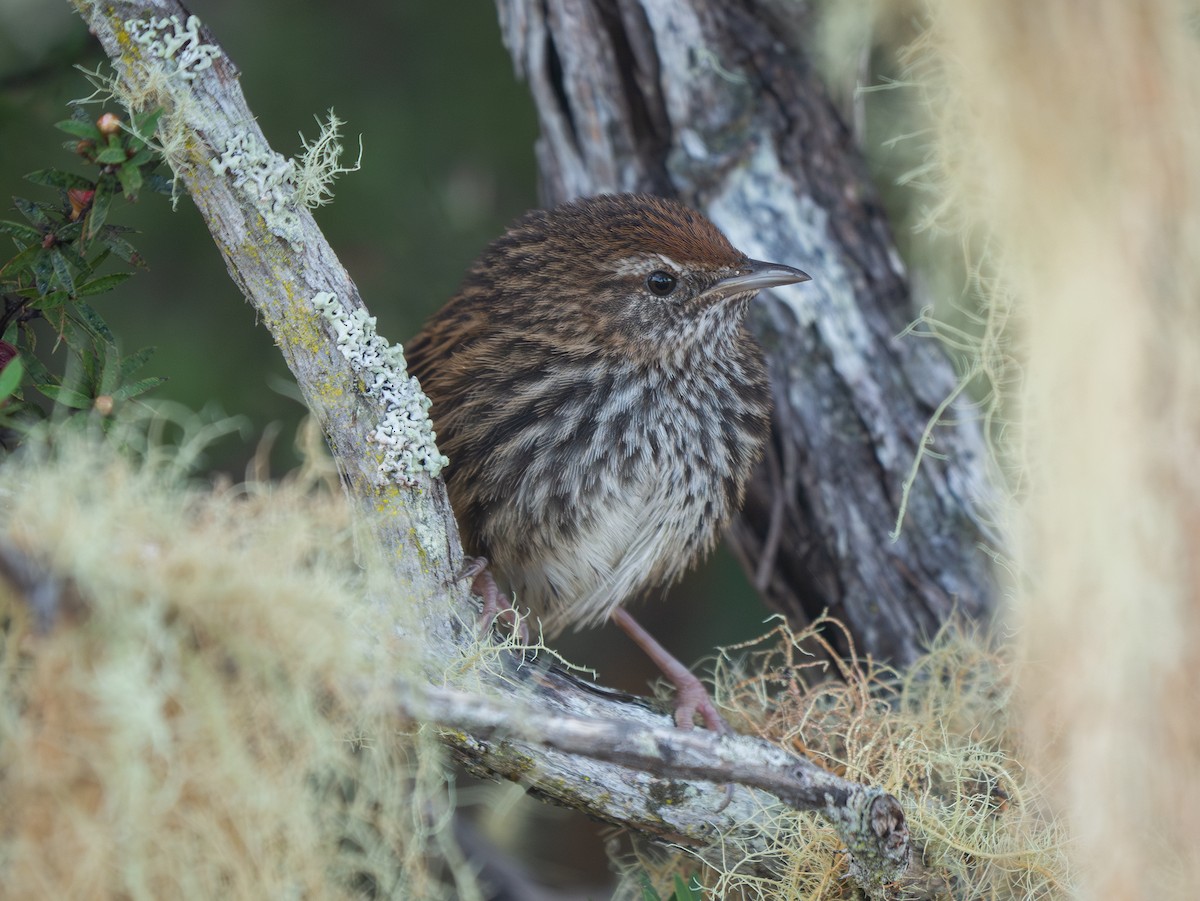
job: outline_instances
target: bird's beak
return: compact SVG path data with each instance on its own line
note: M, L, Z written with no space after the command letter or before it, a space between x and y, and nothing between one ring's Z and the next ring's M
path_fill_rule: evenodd
M719 281L698 296L701 300L720 300L757 291L768 288L807 281L812 279L807 273L785 265L754 260L747 260L745 264L734 274Z

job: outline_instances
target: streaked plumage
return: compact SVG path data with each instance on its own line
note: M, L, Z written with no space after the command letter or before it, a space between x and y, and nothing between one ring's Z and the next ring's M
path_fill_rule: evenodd
M709 549L738 505L768 433L770 401L760 347L743 326L747 306L759 287L803 280L803 273L746 259L705 217L675 202L646 195L609 195L526 214L486 249L469 271L459 292L405 348L410 369L429 396L440 449L451 459L445 475L467 552L486 556L498 578L541 618L547 633L600 622L626 600L675 581ZM661 291L664 272L678 281L670 296L656 296L648 279Z

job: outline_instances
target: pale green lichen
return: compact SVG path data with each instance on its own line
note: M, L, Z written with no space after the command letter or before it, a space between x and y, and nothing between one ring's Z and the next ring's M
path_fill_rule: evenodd
M379 471L403 485L415 486L421 473L436 477L449 460L437 450L435 433L428 415L430 403L415 378L408 376L402 346L390 344L376 333L376 319L362 309L347 311L332 293L322 291L313 298L312 303L334 328L337 347L359 376L365 395L383 400L386 409L371 435L371 440L384 448Z
M300 135L303 151L297 160L296 183L296 194L298 202L311 209L328 204L332 199L331 185L338 176L359 170L361 164L362 144L360 136L358 157L351 167L341 167L340 162L344 147L341 143L341 128L345 123L330 109L326 120L315 117L319 127L318 137L310 141Z

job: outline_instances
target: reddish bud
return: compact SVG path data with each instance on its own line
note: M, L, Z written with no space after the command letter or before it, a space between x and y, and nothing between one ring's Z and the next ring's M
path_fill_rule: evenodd
M115 134L120 130L120 120L114 113L104 113L96 122L97 127L102 134L108 136Z
M0 371L13 359L18 356L18 351L16 347L10 343L5 341L0 341Z
M72 221L78 220L91 206L96 191L90 189L71 188L67 192L72 211L70 217Z
M103 416L109 416L113 412L114 406L114 398L110 395L99 395L94 400L94 410Z

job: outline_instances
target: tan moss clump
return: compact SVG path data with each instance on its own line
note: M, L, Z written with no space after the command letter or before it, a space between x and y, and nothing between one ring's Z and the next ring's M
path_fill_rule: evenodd
M803 650L821 643L816 626L796 636L781 626L752 645L720 658L716 679L719 702L738 731L755 733L788 747L847 778L880 786L898 797L907 814L915 852L911 872L895 890L895 898L1046 899L1065 896L1069 883L1061 828L1048 818L1040 790L1025 771L1019 735L1010 705L1012 688L1008 660L978 637L947 628L924 657L903 675L859 661L846 664L834 678L827 665ZM860 897L847 874L844 848L833 829L820 817L771 804L756 819L766 851L749 858L744 847L727 846L728 870L696 872L715 898L757 899L850 899ZM673 874L694 866L684 860L644 854L638 864L660 875L654 881L665 890Z
M335 493L319 490L308 479L223 490L185 484L168 465L129 462L96 441L60 436L56 450L28 454L0 465L0 550L45 568L39 582L60 581L59 609L46 632L39 631L24 592L0 578L0 883L10 898L331 898L360 896L366 888L394 898L472 897L470 885L451 890L436 859L446 850L435 823L444 804L437 750L414 736L402 735L387 701L403 648L385 611L363 604L368 588L351 550L347 509Z

